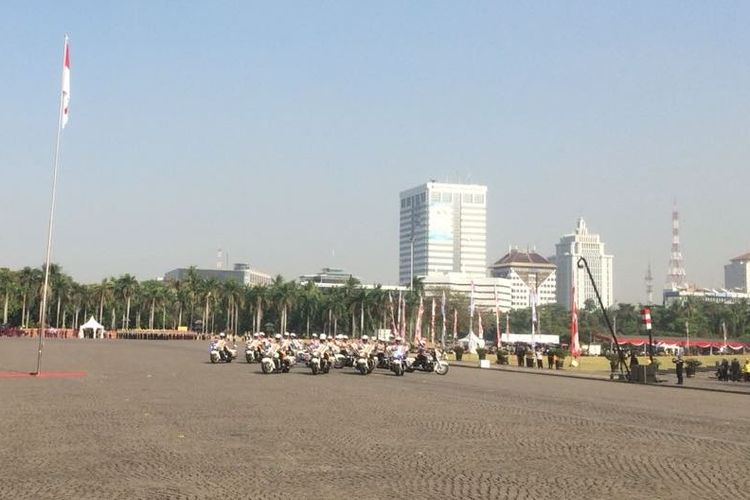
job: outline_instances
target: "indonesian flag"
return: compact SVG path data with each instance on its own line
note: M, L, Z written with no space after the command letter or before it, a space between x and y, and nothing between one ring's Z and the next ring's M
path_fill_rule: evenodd
M423 298L420 294L420 300L415 326L415 331L414 338L415 342L419 342L422 337L421 333L422 325L422 319L424 311Z
M62 95L61 128L65 128L68 121L69 112L70 90L70 64L69 43L67 35L65 39L62 78Z
M478 337L483 340L484 334L484 333L482 321L482 316L481 311L477 311L478 321Z
M573 287L572 300L572 310L570 337L570 349L571 355L575 358L579 356L581 352L579 340L578 322L578 318L577 307L575 297L575 287Z

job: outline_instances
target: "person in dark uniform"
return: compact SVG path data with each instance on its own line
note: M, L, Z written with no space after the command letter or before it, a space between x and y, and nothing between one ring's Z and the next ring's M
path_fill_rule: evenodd
M684 361L681 355L679 355L672 360L675 365L678 386L683 384L683 375Z
M515 349L515 353L517 358L518 366L523 368L524 364L524 360L526 349L524 344L520 343L518 343Z

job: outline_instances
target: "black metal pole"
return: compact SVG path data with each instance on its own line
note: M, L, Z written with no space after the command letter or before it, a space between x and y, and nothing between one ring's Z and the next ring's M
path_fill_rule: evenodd
M620 363L625 366L626 373L630 376L629 366L624 361L624 355L606 310L604 306L600 295L587 261L584 257L580 257L577 262L577 267L580 268L585 267L604 317L605 321L613 339L617 350Z

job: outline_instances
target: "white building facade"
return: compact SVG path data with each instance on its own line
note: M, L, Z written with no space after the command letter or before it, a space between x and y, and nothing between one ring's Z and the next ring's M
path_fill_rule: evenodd
M510 280L511 290L511 309L523 309L531 307L531 291L536 290L538 305L553 304L557 302L556 291L556 265L549 260L535 252L531 251L524 252L514 248L490 267L492 277L506 278Z
M556 274L556 295L558 304L570 309L573 303L572 291L575 286L575 302L578 308L583 308L587 299L597 300L593 287L584 268L578 268L577 264L580 257L584 257L588 263L605 308L613 305L613 256L605 253L605 245L598 234L589 233L588 229L583 219L579 217L574 234L563 235L556 247L556 254L554 258L557 267Z
M486 186L430 182L400 193L399 274L399 283L409 284L411 274L413 253L413 277L423 277L437 273L460 273L470 278L483 278L487 276L486 263Z
M486 277L478 277L472 278L463 273L434 273L430 274L423 279L423 284L427 295L439 296L440 290L448 290L452 293L461 294L470 297L473 283L475 305L481 312L494 311L496 301L501 312L508 312L511 308L511 280L503 278Z
M750 292L749 283L750 285L750 253L747 253L730 260L730 264L725 265L725 288L728 290L733 290L746 293Z

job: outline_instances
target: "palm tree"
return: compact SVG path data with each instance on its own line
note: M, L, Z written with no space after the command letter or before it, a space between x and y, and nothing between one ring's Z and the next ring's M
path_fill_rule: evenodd
M99 297L98 321L103 324L103 312L106 301L110 300L112 299L114 284L112 278L104 278L99 285L94 285L93 292ZM114 328L113 324L112 328Z
M154 323L156 304L160 297L161 291L163 287L161 283L155 280L149 280L141 283L142 298L145 306L149 306L149 315L148 328L152 330L154 329Z
M22 295L22 313L21 328L27 328L29 324L29 318L31 314L31 308L34 302L33 298L37 293L42 276L39 270L26 266L20 271L18 276Z
M312 282L308 281L300 291L300 297L302 302L302 306L305 316L305 326L306 336L310 338L310 319L312 315L314 317L319 310L322 300L322 295L319 288Z
M248 303L253 303L254 305L255 312L253 320L253 331L257 332L262 330L264 313L264 308L268 305L270 298L269 288L263 284L257 284L247 289L247 299Z
M126 303L125 310L122 322L122 326L125 330L129 329L131 301L138 288L138 282L135 277L129 274L125 274L116 280L114 285L116 293L124 298Z
M8 317L10 297L16 293L18 288L16 274L6 268L0 268L0 292L4 293L3 320L3 324L8 324Z

